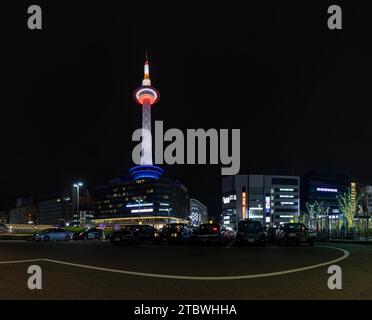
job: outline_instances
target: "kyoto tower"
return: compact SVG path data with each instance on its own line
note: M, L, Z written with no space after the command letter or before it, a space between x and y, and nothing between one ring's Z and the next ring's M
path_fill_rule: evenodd
M159 91L152 86L149 74L149 64L146 53L146 60L144 64L144 77L141 86L135 90L133 96L135 101L142 106L142 136L140 165L129 169L130 173L135 180L146 178L159 179L162 174L165 171L159 167L153 165L152 155L151 112L152 105L158 102L160 96Z

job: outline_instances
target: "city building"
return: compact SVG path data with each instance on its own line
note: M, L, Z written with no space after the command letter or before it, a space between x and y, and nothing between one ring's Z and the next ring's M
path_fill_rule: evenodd
M140 223L152 225L156 227L160 227L166 223L179 222L187 222L189 211L189 200L187 188L177 181L176 182L165 176L158 179L153 179L149 178L136 180L130 179L116 179L112 180L106 185L98 187L93 191L94 215L94 223L113 226L117 224L123 225Z
M193 226L199 226L200 224L207 223L208 221L208 211L207 207L197 200L192 198L190 200L190 212L189 216L190 224Z
M60 192L48 195L40 199L38 208L39 212L39 223L42 224L65 226L73 225L77 226L87 224L88 226L93 218L92 201L89 192L86 188L79 186L79 192L73 187L64 190ZM79 201L76 199L79 198Z
M302 212L308 212L306 204L312 204L316 202L323 203L324 207L327 208L327 214L317 218L321 219L320 224L328 229L328 228L332 229L340 227L340 221L343 221L343 215L339 208L337 196L348 191L349 189L356 190L356 183L351 180L350 176L343 174L311 171L305 174L302 180L301 191L302 204L301 209Z
M251 219L261 221L264 225L271 224L278 225L286 222L297 221L299 216L300 200L299 196L300 192L300 178L296 176L258 175L237 175L223 178L222 189L222 224L228 228L232 228L236 227L238 222L243 219Z
M9 210L4 210L0 211L0 224L4 224L9 223Z
M12 224L38 224L38 207L36 203L34 202L32 198L18 198L16 201L16 208L13 208L9 210L9 223Z

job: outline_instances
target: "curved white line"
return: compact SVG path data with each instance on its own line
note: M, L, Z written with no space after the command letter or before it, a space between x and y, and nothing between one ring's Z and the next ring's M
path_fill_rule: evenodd
M337 250L343 252L343 256L334 260L310 266L276 272L271 273L257 274L251 275L229 276L190 276L172 275L158 274L139 272L106 268L68 262L44 258L40 259L20 260L16 261L12 261L0 262L0 264L22 263L27 262L44 261L64 265L76 267L93 270L138 276L182 280L212 281L216 281L237 280L259 278L276 276L298 272L304 271L317 268L324 266L330 265L341 261L345 259L350 255L349 251L345 250L341 248L326 246L322 246L321 248L325 248Z
M30 262L44 261L46 259L40 258L42 259L34 259L22 260L6 261L0 262L0 265L7 264L23 263Z
M334 247L322 246L322 248L326 248L333 249L343 252L343 256L334 260L310 266L276 272L271 273L257 274L251 275L229 276L190 276L172 275L158 274L139 272L130 271L114 269L92 266L61 261L48 259L43 259L46 261L64 265L77 267L94 270L101 271L123 274L146 277L161 278L183 280L213 281L232 280L237 280L258 278L276 276L298 272L304 271L317 268L324 266L330 265L341 261L349 257L350 253L346 250L339 248Z

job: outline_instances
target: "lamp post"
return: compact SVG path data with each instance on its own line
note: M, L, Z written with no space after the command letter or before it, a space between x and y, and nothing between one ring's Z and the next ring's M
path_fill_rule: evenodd
M138 216L139 224L142 224L140 223L141 209L141 203L144 201L142 200L136 200L136 201L138 204Z
M83 185L82 181L77 183L73 184L73 187L77 189L77 195L76 206L77 214L79 221L79 226L80 224L80 187L84 186Z

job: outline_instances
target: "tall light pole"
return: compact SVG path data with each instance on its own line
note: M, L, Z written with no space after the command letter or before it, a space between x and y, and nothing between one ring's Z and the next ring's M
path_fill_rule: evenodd
M73 184L73 187L77 189L77 199L76 201L77 213L79 221L79 226L80 224L80 187L84 186L83 185L82 181L77 183Z
M142 200L136 200L136 201L138 204L138 216L139 224L142 224L140 223L141 209L141 203L144 201Z

